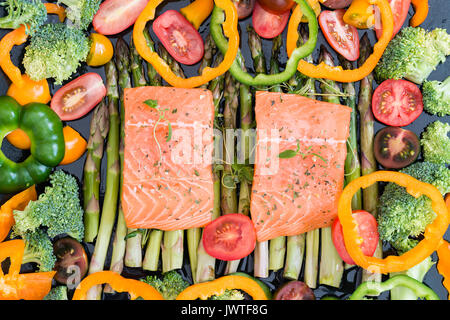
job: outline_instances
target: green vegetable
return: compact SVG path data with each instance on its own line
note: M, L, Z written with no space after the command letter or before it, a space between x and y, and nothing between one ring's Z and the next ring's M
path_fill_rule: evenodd
M413 291L416 296L428 300L440 300L437 294L430 288L424 284L417 280L406 275L397 275L382 283L370 281L362 283L353 293L349 298L349 300L363 300L366 295L378 295L385 291L391 290L399 286L406 287Z
M235 289L226 289L223 294L219 295L220 296L214 295L209 298L209 300L243 300L245 299L245 295L239 290Z
M82 30L86 30L91 23L95 14L98 10L101 2L101 0L59 0L57 4L63 4L67 6L66 10L67 18L78 28Z
M24 189L34 184L42 182L46 180L51 172L52 167L56 166L60 163L64 156L65 150L65 145L61 121L55 112L46 105L38 103L32 103L22 107L13 98L3 95L0 99L0 134L2 138L15 129L20 128L27 133L30 138L31 142L30 156L24 161L20 163L16 163L9 159L0 150L0 193L13 193Z
M16 29L25 24L27 34L33 34L44 24L47 19L47 11L42 1L40 0L6 0L0 3L1 6L5 7L7 15L0 18L0 28L5 29Z
M25 240L25 247L24 254L22 260L22 264L29 263L35 263L38 265L40 272L45 272L52 271L56 262L56 258L53 252L53 245L50 239L46 233L41 229L37 229L31 232L26 232L20 236Z
M68 298L67 291L68 291L66 286L59 286L52 288L49 293L45 296L43 300L68 300Z
M258 283L258 285L262 288L266 295L269 300L272 299L272 294L270 288L262 281L257 278L255 278L248 274L243 272L236 272L229 275L241 276L246 277L253 280Z
M32 80L38 81L48 78L54 78L57 85L70 78L72 75L87 57L90 50L90 41L83 31L77 28L61 23L49 23L41 27L32 37L30 43L25 49L25 54L23 60L26 73Z
M164 274L161 278L157 276L148 276L140 281L142 281L152 286L161 293L165 300L175 300L178 295L185 289L189 286L189 283L183 279L183 278L177 271L173 270Z
M434 220L435 216L431 206L431 200L425 196L415 198L408 193L405 188L389 182L379 200L378 213L378 228L381 240L387 241L396 249L401 252L406 252L415 246L419 241L415 239L424 232L426 226ZM401 171L423 182L432 184L444 195L450 191L450 170L443 165L436 164L428 162L418 162L409 166Z
M450 124L439 121L435 121L429 125L423 133L420 142L422 147L423 155L425 161L431 162L439 164L450 164L450 139L449 135L450 129Z
M395 36L386 49L375 70L375 77L379 83L388 79L399 79L404 78L418 84L423 83L428 77L433 70L435 70L438 64L446 61L446 56L450 54L450 35L443 29L438 28L431 31L427 31L419 27L407 27Z
M424 81L422 89L424 108L427 112L434 115L443 116L450 115L450 77L442 82L438 81Z
M296 73L298 62L303 58L309 55L314 49L317 42L318 26L317 19L314 12L305 0L295 0L300 6L303 13L308 18L309 34L309 40L302 46L297 48L293 51L291 56L286 63L285 70L277 74L259 74L253 77L241 68L240 60L242 56L239 52L229 71L237 81L251 86L258 87L274 85L287 81ZM210 30L211 34L217 46L222 53L222 54L226 54L228 47L228 42L223 33L222 27L225 17L223 10L216 6L215 7L211 15Z

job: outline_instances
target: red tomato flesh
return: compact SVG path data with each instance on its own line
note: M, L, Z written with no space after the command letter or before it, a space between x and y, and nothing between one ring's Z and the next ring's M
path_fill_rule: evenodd
M202 239L204 248L207 253L213 257L220 260L229 261L241 259L249 255L254 250L256 243L256 232L253 223L250 218L242 214L227 214L214 220L205 226Z
M263 38L270 39L274 38L283 32L288 22L290 14L290 10L280 14L275 14L265 10L257 1L255 5L252 17L252 23L256 33Z
M392 126L399 127L408 125L419 117L423 110L423 103L421 91L415 84L405 80L394 80L390 79L383 82L375 89L372 100L372 108L375 118L382 123Z
M359 36L356 27L346 24L343 20L345 10L343 9L331 11L329 10L322 11L319 17L319 22L321 29L324 34L327 41L333 48L336 51L345 58L350 61L356 61L359 57Z
M100 75L96 73L90 72L79 77L60 88L54 95L50 104L51 108L57 113L61 120L65 121L69 121L81 118L95 107L106 95L106 88Z
M403 25L406 19L411 2L411 0L389 0L389 1L394 18L394 23L393 38L397 34ZM375 29L377 38L380 38L382 34L382 25L381 18L379 10L376 5L374 10L375 16Z
M183 15L177 11L173 10L168 10L159 16L153 23L153 29L156 35L172 57L180 63L188 65L192 65L200 61L204 54L204 43L202 38L199 33Z
M367 256L373 256L377 247L379 240L378 225L374 216L368 212L363 210L355 210L352 215L358 225L359 236L363 239L361 246L362 252ZM338 253L344 262L354 265L355 263L348 253L345 247L344 238L341 223L337 217L332 226L332 241Z
M140 14L144 9L149 1L150 0L105 0L100 6L93 19L93 26L96 32L105 35L112 35L117 34L125 30L129 27L134 24Z

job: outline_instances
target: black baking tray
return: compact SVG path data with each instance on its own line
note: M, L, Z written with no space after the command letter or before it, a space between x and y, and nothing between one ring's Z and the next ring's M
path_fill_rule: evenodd
M361 281L361 268L354 267L345 271L342 283L340 288L334 288L322 285L318 286L314 291L317 298L330 294L340 297L344 297L354 291ZM448 21L448 13L450 9L450 2L446 0L430 0L430 13L421 27L427 29L442 28L450 30L450 21ZM425 277L424 282L435 290L441 299L447 299L447 292L442 283L442 277L437 271L435 264ZM432 116L424 112L417 120L406 128L419 135L429 123L438 120L450 123L450 116L444 117ZM80 119L66 123L79 132L86 140L89 136L89 129L92 112ZM11 146L7 140L3 139L1 149L8 157L15 161L21 161L29 154ZM84 163L85 155L72 164L55 168L61 169L76 176L81 184ZM449 75L450 65L450 58L445 63L441 64L431 75L429 79L442 81ZM253 70L251 55L248 48L246 32L241 32L241 48L249 71ZM271 272L268 278L262 279L270 288L275 289L285 281L282 277L282 272ZM169 9L178 9L187 5L189 0L180 1L165 1L158 9L157 13L159 14ZM151 273L141 269L124 267L123 276L133 278L140 278ZM253 274L253 258L251 254L243 260L238 270ZM71 79L90 71L98 73L105 79L104 68L93 68L83 65ZM14 63L22 68L21 63L24 45L13 48L12 59ZM183 267L180 271L187 280L192 281L187 250L185 250L185 262ZM0 94L5 94L10 83L4 73L0 70ZM120 34L109 37L114 45L119 36L129 42L132 29L130 28ZM105 164L106 157L104 157L101 176L102 182L100 187L102 197L105 190L105 181L106 175ZM317 58L319 45L323 44L335 54L328 44L320 32L317 46L313 56ZM263 39L263 49L267 59L270 55L271 49L271 41ZM198 65L184 67L185 75L190 76L197 74ZM209 19L199 29L204 38L209 32ZM217 276L222 275L225 266L224 262L218 261L216 270ZM360 30L360 35L368 31L372 44L376 42L375 33L371 30ZM239 22L241 30L246 30L246 25L251 23L251 17ZM124 295L108 295L104 295L104 299L124 299ZM280 63L285 63L287 56L283 46L280 56ZM93 244L84 244L89 256L93 253ZM12 195L0 194L0 204L5 201ZM52 81L49 81L52 94L61 86L55 86ZM411 6L405 25L406 26L414 12ZM377 131L383 127L381 123L375 122L375 130ZM384 293L378 299L388 299L388 294ZM0 37L4 36L8 31L0 30ZM150 27L152 38L157 39ZM448 230L445 238L450 239L450 234ZM110 264L107 260L106 270ZM436 261L435 253L432 260ZM286 29L283 37L286 38ZM56 19L55 16L48 19ZM356 84L357 90L360 85Z

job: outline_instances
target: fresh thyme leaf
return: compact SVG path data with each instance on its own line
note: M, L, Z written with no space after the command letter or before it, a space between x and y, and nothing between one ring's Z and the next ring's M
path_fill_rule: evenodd
M168 124L168 135L166 141L167 142L169 142L171 140L172 136L172 126L170 122Z
M298 155L298 152L294 150L286 150L284 151L279 154L279 158L283 159L287 159L292 158Z
M145 104L150 107L154 109L156 109L158 107L158 103L157 100L151 99L144 101Z

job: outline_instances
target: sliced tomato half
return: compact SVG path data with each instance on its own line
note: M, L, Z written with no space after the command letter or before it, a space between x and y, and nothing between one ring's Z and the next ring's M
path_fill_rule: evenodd
M412 0L389 0L389 1L394 18L394 23L393 38L397 34L403 25L405 21L408 14L409 8ZM375 18L375 29L377 38L380 38L382 34L382 24L381 20L380 11L376 5L374 10Z
M117 34L125 30L129 27L134 24L140 14L144 9L149 1L150 0L105 0L100 6L93 19L93 26L96 32L105 35L112 35Z
M182 14L174 10L168 10L159 16L153 23L153 29L156 35L163 45L174 59L183 64L192 65L201 60L204 54L204 43L202 38L198 31L193 26Z
M347 24L342 20L345 13L344 9L331 11L329 10L322 11L319 17L319 23L322 31L326 39L333 49L349 61L356 61L359 57L359 36L356 27Z
M256 1L252 17L252 23L256 33L263 38L270 39L274 38L283 32L288 22L290 14L289 10L283 13L277 14L270 12L266 10Z
M65 121L69 121L81 118L94 108L106 95L106 89L102 77L96 73L90 72L79 77L60 88L54 95L50 104L51 108L57 113L61 120Z
M367 256L373 256L377 247L379 240L378 225L375 217L367 211L361 210L354 210L352 215L358 225L359 236L363 239L361 246L362 252ZM344 262L354 265L355 263L346 250L342 228L339 218L336 218L332 225L332 241L338 253Z
M409 125L411 123L419 117L423 110L423 100L421 92L417 85L411 82L404 80L396 80L390 79L383 82L375 89L372 100L372 108L375 118L379 121L387 125L398 127Z
M205 251L214 258L226 261L237 260L241 259L249 255L254 250L256 243L256 232L253 223L250 218L242 214L227 214L216 219L209 223L204 229L202 241Z

